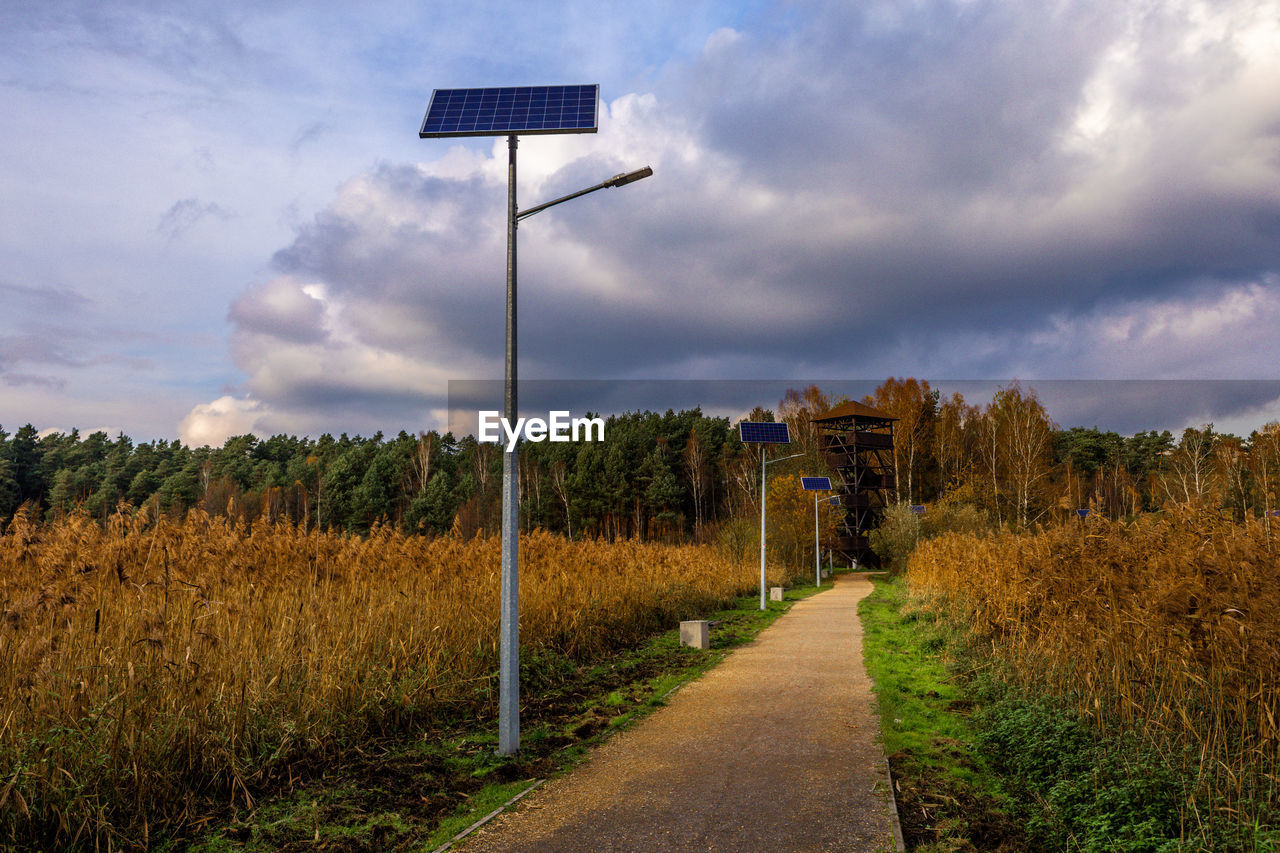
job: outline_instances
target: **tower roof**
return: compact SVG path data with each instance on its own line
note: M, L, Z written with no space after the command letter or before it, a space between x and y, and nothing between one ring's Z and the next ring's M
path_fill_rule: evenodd
M889 421L895 421L899 419L857 401L849 401L830 410L821 417L812 419L816 423L821 423L851 418L858 419L869 419Z

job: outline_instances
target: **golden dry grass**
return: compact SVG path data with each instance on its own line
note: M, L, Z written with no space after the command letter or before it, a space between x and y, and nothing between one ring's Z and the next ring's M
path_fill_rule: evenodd
M1071 699L1100 727L1118 727L1138 733L1164 752L1171 765L1195 781L1194 794L1184 806L1188 826L1214 821L1251 822L1280 794L1277 765L1280 755L1280 545L1263 521L1235 524L1210 510L1181 507L1127 524L1095 519L1030 535L947 536L922 544L909 561L908 582L914 595L937 604L978 632L1014 676Z
M290 758L428 721L445 708L484 708L495 689L500 552L498 540L427 539L380 528L364 539L260 522L249 528L196 511L179 523L140 512L118 513L105 527L80 515L36 525L21 511L0 538L0 843L40 837L66 845L136 846L200 819L214 800L250 800L257 785ZM627 644L755 588L753 564L734 562L712 547L630 543L580 543L539 532L521 539L521 641L526 652L545 649L582 659Z

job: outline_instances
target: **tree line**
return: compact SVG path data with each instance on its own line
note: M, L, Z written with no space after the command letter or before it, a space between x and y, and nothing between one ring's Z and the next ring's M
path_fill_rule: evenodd
M135 443L123 434L40 433L29 424L10 434L0 426L0 520L8 520L22 504L45 516L78 510L100 518L111 514L122 501L178 515L194 508L251 521L265 517L366 534L376 523L392 524L410 532L488 534L500 529L501 446L436 431L360 437L235 436L218 448L190 448L175 440ZM727 418L708 417L698 410L629 413L606 418L605 442L522 444L520 473L522 526L562 532L572 537L669 539L700 535L707 526L743 512L759 488L749 475L756 465Z
M501 447L436 431L365 437L235 436L218 448L190 448L175 440L135 443L123 434L40 433L29 424L10 434L0 427L0 522L23 506L43 515L80 511L105 518L123 502L178 514L194 508L251 521L264 517L363 534L379 522L426 534L492 534L500 528ZM1280 504L1280 424L1269 424L1245 438L1216 432L1211 424L1187 428L1178 438L1169 432L1142 431L1128 437L1090 427L1059 428L1032 390L1012 382L983 404L970 404L959 392L945 398L924 380L890 378L861 401L895 417L895 502L968 504L981 510L992 524L1024 526L1067 518L1083 507L1118 519L1158 508L1167 501L1213 503L1240 517L1272 513ZM608 417L603 442L522 444L520 476L522 528L545 528L574 538L705 539L729 521L758 514L759 449L742 445L728 418L706 416L697 408L678 412L633 412ZM813 420L846 400L813 386L787 392L775 414L789 424L799 459L770 467L770 477L828 473ZM747 418L773 421L775 412L757 407Z
M925 380L890 378L861 401L894 417L894 465L897 485L892 502L920 505L938 501L979 507L996 526L1024 526L1064 520L1083 508L1118 520L1158 509L1167 503L1193 503L1225 509L1238 520L1248 516L1270 516L1280 505L1280 423L1272 422L1244 437L1218 432L1211 423L1187 428L1177 437L1169 431L1146 430L1127 436L1093 427L1061 428L1053 421L1034 391L1014 381L996 391L986 404L971 404L958 392L945 398ZM808 452L818 441L811 419L839 403L812 386L804 391L789 391L778 409Z

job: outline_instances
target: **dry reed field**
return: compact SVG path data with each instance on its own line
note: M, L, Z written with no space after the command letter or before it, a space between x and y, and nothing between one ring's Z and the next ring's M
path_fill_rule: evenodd
M1195 782L1182 811L1186 833L1212 823L1245 826L1271 818L1267 804L1280 798L1280 726L1280 532L1255 519L1238 525L1211 511L1182 507L1125 524L1096 518L1032 535L946 536L923 544L911 558L907 578L912 593L974 629L1014 677L1071 700L1097 725L1136 732L1163 753L1170 766Z
M377 528L366 539L262 522L246 527L196 511L180 522L132 511L113 516L105 526L81 515L37 525L21 511L0 537L0 845L42 839L73 848L145 847L162 835L198 823L212 804L250 800L254 788L294 758L432 720L438 713L486 707L495 691L500 552L498 540L428 539ZM735 563L710 546L576 542L536 532L521 543L521 640L526 653L544 649L582 659L640 639L755 588L753 565Z

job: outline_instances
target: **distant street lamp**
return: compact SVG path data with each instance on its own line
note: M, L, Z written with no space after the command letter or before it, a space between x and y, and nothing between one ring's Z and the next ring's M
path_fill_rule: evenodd
M519 212L516 199L516 173L518 134L593 133L597 130L598 84L575 86L546 86L435 90L419 135L423 138L470 136L508 136L507 291L504 415L510 425L517 423L517 336L516 332L517 222L550 207L603 188L622 186L652 175L650 167L622 174L583 190ZM499 708L499 754L514 754L519 748L518 534L519 512L517 443L512 443L504 454L502 500Z
M832 490L832 485L829 477L801 477L802 489L814 492L815 546L815 586L821 588L819 513L819 492Z
M766 466L772 462L784 461L804 454L796 454L774 460L767 460L767 445L772 444L790 444L789 426L784 422L763 422L741 421L738 425L740 441L745 444L761 444L761 525L760 548L760 610L767 610L766 595Z
M794 454L767 461L765 452L766 448L762 448L761 512L761 541L760 564L760 607L762 611L767 609L766 598L766 488L767 481L766 472L767 465L800 457L803 453Z

